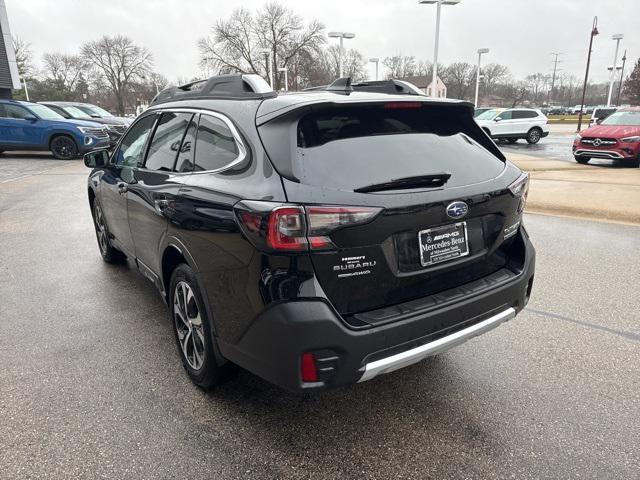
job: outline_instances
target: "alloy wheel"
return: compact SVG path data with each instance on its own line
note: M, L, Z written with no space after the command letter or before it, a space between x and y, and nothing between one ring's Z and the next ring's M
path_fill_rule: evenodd
M200 310L193 291L189 284L184 281L180 281L176 284L173 297L174 301L173 309L174 313L174 321L180 346L185 359L191 368L195 370L200 370L204 364L205 350L205 340L201 314Z
M108 246L108 242L107 233L103 213L100 206L96 202L94 209L94 221L96 232L97 238L99 245L100 251L104 256L107 252Z
M66 137L59 137L54 140L52 147L54 152L59 158L66 159L71 159L75 154L75 146L74 142L70 139Z

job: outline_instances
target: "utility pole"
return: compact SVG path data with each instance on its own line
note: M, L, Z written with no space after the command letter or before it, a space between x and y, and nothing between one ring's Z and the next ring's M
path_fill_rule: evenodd
M617 100L616 105L620 107L620 99L622 87L624 79L624 70L626 62L626 51L625 49L622 59L622 66L620 79L619 86L617 94Z
M562 60L559 60L559 56L563 54L562 52L554 52L550 54L555 56L553 73L551 87L548 94L547 102L547 106L549 106L550 102L552 99L553 90L555 86L556 75L558 70L558 63L562 63Z
M592 26L592 30L590 34L590 38L588 54L585 76L582 94L581 107L578 120L577 132L580 132L582 124L583 113L584 109L584 105L588 79L591 58L593 43L593 38L599 34L597 27L598 19L595 15Z

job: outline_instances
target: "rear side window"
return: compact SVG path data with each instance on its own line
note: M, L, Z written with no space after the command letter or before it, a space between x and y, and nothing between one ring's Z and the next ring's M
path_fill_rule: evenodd
M517 111L513 111L512 116L513 119L523 119L536 118L538 115L538 113L534 111L526 110L515 110Z
M117 154L115 162L117 166L130 167L142 166L144 155L144 147L146 146L148 138L156 119L156 114L150 114L137 121L130 129L122 140Z
M168 171L172 171L181 146L182 140L193 115L189 113L181 113L167 112L162 114L154 133L153 138L150 144L145 167L150 170Z
M295 126L295 145L288 161L282 146L283 136L276 121L273 126L267 124L261 128L261 135L271 159L279 170L303 183L340 189L353 190L367 185L401 178L440 173L452 173L447 186L463 185L494 177L504 169L504 164L497 155L492 153L490 144L474 120L471 112L466 106L448 106L407 103L401 106L400 102L377 105L366 105L328 108L302 115Z
M231 131L225 122L218 118L208 115L203 114L200 118L197 135L195 155L195 171L205 171L218 170L227 166L238 158L240 151L237 143Z

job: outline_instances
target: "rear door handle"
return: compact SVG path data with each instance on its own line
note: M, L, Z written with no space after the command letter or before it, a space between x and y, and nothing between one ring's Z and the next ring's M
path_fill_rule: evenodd
M117 185L118 189L118 193L122 195L126 194L128 190L128 187L126 183L122 182Z

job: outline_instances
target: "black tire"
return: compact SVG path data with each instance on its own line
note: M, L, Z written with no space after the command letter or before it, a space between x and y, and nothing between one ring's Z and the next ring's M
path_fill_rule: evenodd
M78 157L78 148L75 142L71 137L64 135L58 135L53 137L50 143L50 150L53 155L56 159L66 160L70 160Z
M632 168L636 168L640 167L640 157L638 157L638 158L630 160L627 160L626 165L627 166Z
M540 140L542 137L542 131L540 128L534 127L529 130L525 138L529 145L530 144L537 144Z
M100 253L104 261L108 263L115 264L121 263L127 258L123 253L112 246L110 241L109 234L102 208L98 200L94 198L92 205L92 214Z
M518 140L517 138L510 138L506 140L509 142L507 143L511 144L515 144Z
M181 264L172 272L169 295L169 303L173 328L179 353L184 367L194 384L206 390L210 389L225 379L229 364L219 366L216 360L216 349L210 321L197 283L194 271L187 264Z
M591 158L582 156L576 155L574 155L574 157L575 161L581 164L587 164Z

